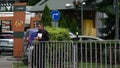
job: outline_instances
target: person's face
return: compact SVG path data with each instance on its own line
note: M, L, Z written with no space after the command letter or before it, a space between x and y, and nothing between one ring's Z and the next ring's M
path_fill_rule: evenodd
M38 29L40 30L44 28L43 27L42 25L38 25Z

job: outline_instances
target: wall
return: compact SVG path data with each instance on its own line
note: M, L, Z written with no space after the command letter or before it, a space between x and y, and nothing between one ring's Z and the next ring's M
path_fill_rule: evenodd
M26 12L25 24L30 24L30 18L35 16L35 13ZM13 13L14 12L0 12L0 17L10 17L14 16Z

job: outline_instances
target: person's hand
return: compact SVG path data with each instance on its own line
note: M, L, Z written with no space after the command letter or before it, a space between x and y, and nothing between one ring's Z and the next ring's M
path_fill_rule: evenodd
M38 40L40 38L36 37L35 36L34 40Z
M40 37L36 37L33 39L38 40L40 39Z

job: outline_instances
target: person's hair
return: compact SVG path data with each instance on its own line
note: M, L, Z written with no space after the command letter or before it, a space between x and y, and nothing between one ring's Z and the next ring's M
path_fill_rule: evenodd
M40 25L44 28L44 25L41 23L37 23L37 26Z

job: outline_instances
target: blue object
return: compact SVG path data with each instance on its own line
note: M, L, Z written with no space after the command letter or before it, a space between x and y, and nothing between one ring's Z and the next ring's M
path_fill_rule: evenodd
M60 19L60 15L61 16L59 11L57 10L52 10L50 13L50 15L53 21L58 21Z
M29 30L30 43L31 45L32 43L34 40L34 39L37 35L38 29L37 28L33 28Z
M32 41L33 43L35 36L36 38L37 32L33 32L32 34L31 32L30 40L30 44L32 44Z

